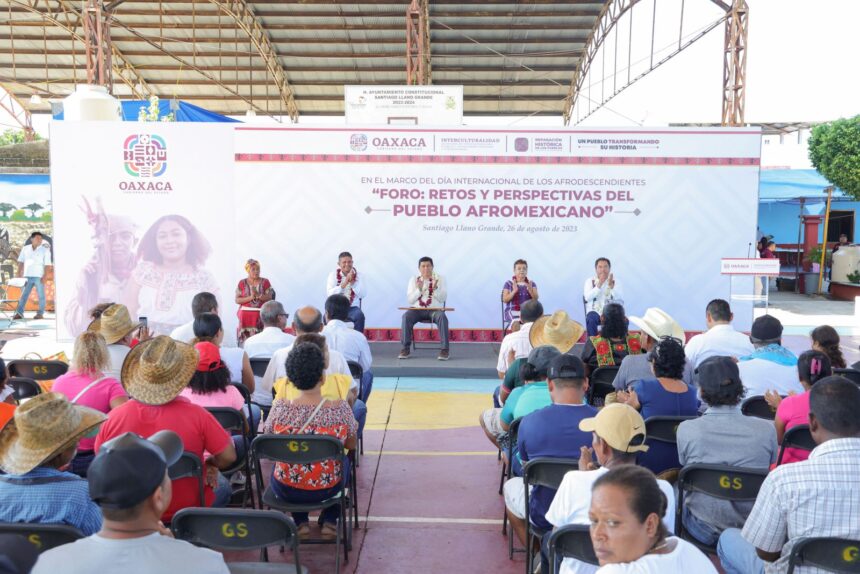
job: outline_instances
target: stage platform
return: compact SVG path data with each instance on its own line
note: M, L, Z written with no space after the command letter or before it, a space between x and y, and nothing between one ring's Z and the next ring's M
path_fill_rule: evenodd
M500 343L450 343L450 359L446 361L437 361L438 348L430 348L413 350L408 359L397 359L401 344L394 342L390 343L372 342L370 346L373 357L373 372L375 377L408 377L498 379L496 367ZM581 353L582 345L578 344L574 348L575 355Z

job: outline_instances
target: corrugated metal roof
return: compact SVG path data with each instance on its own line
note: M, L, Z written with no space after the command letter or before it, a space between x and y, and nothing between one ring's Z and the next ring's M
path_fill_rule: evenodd
M433 83L464 85L465 114L561 114L568 87L597 18L609 0L526 0L502 2L484 1L430 0L430 51ZM158 96L185 99L218 113L242 113L250 107L279 114L284 105L270 70L254 43L227 11L237 2L128 0L116 9L110 36L120 56L113 63L127 62L135 72L126 72L127 84L114 72L115 94L126 97L140 77ZM365 0L357 3L326 0L262 0L247 3L268 37L291 87L300 114L343 114L343 85L406 83L406 12L410 1ZM61 98L86 80L82 24L79 20L80 3L69 0L42 0L34 4L26 0L3 0L0 12L7 16L0 24L0 82L25 102L32 93Z

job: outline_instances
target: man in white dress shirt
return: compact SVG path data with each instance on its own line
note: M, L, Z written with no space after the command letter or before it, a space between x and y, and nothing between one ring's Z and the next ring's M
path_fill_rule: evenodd
M510 333L504 337L501 343L497 366L498 378L503 380L512 360L527 357L533 348L530 341L529 336L532 324L544 314L543 306L538 300L532 299L523 303L520 313L521 326L519 330ZM513 350L513 357L510 356Z
M294 335L284 332L288 315L280 302L273 300L263 304L260 310L261 321L264 327L262 331L245 340L244 349L250 360L257 359L270 359L275 352L285 347L291 346L295 339ZM255 391L253 397L254 401L266 406L270 405L272 401L271 391L267 394L257 392L263 378L255 376Z
M270 358L276 351L292 344L296 337L284 331L288 315L280 302L273 300L263 304L260 310L261 321L263 325L263 330L245 340L243 348L250 358Z
M685 346L685 354L693 369L697 368L700 363L711 356L723 356L740 357L748 355L753 352L754 348L747 335L734 330L731 324L733 317L728 301L720 299L714 299L707 304L706 311L706 317L707 331L691 338Z
M46 304L45 291L46 271L52 267L51 251L49 247L43 243L43 236L41 232L35 231L30 236L30 244L23 247L18 258L18 276L26 279L13 319L22 319L27 301L33 288L36 287L38 298L38 311L33 319L43 319Z
M177 327L170 333L170 338L185 343L190 344L195 337L193 326L196 318L206 313L211 313L218 314L218 304L216 296L209 292L200 292L193 297L191 305L192 315L192 320Z
M338 295L345 295L349 300L350 306L347 321L352 322L356 332L364 333L365 317L359 305L361 300L366 296L366 283L362 274L361 278L353 265L352 255L345 251L338 255L338 268L329 274L326 287L327 296Z
M335 350L341 353L347 361L353 361L359 364L362 370L360 399L366 403L372 388L373 376L371 369L372 357L368 342L364 335L350 327L347 322L350 303L347 297L339 294L328 296L325 305L325 310L327 322L322 332L326 339L329 350Z
M624 302L620 286L611 271L611 261L603 256L595 260L595 276L586 280L583 289L583 295L586 306L586 328L588 337L592 337L597 335L604 306L608 303L613 301Z
M280 349L273 353L266 371L261 381L256 387L253 397L254 402L267 401L260 404L272 404L272 391L275 380L286 377L286 359L293 346L292 342L289 345ZM323 328L322 313L317 309L311 306L307 306L299 309L295 312L292 325L297 336L306 333L321 333ZM351 376L347 361L341 353L329 347L329 365L324 374L342 374ZM358 386L354 381L354 389Z
M409 357L413 338L413 328L416 322L431 322L436 324L438 328L442 347L437 358L439 360L449 360L449 339L448 320L444 310L432 310L444 308L447 297L446 285L443 277L435 273L433 260L426 256L419 259L419 275L410 277L407 287L407 301L409 306L414 308L405 312L402 317L401 334L402 349L398 358L405 359Z

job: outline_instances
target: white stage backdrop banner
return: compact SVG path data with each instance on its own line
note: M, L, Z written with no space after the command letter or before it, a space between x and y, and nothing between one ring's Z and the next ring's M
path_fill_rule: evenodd
M320 128L265 128L178 124L68 124L52 129L52 181L56 215L58 291L63 318L118 289L152 323L172 324L190 317L190 292L216 282L229 332L236 327L232 297L248 257L257 259L290 313L303 304L323 305L326 276L335 269L338 252L350 251L369 292L363 303L370 339L397 339L406 285L421 256L432 256L438 273L447 279L453 340L497 340L501 323L500 293L518 258L526 259L547 313L561 308L583 322L582 288L598 257L609 257L629 315L641 315L649 305L662 307L690 331L705 329L704 306L715 297L741 296L720 273L721 257L745 257L756 234L760 132L752 129L578 130L535 131L356 127ZM183 225L155 222L169 214L183 215L212 247L203 261ZM750 328L751 303L733 302L738 328ZM110 228L134 227L125 244L97 229L103 219ZM66 336L81 328L66 320ZM92 291L93 272L97 268L98 290ZM104 239L88 242L88 234Z

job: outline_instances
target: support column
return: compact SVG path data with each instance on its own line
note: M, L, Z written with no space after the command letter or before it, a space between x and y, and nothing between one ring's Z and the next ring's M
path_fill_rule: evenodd
M745 0L734 0L728 13L725 26L724 65L722 114L722 126L739 126L744 125L745 117L746 57L746 53L748 30L748 15L749 9Z
M112 64L111 60L112 50L110 34L110 22L111 14L103 5L102 0L85 0L82 13L86 54L87 70L87 80L89 84L104 86L109 93L113 92Z
M803 245L803 258L813 248L818 246L819 226L823 218L821 215L802 215L804 232ZM806 272L811 271L812 266L810 261L803 260L803 270Z
M430 62L429 53L430 49L429 32L429 17L427 1L412 0L406 14L407 85L430 85Z

